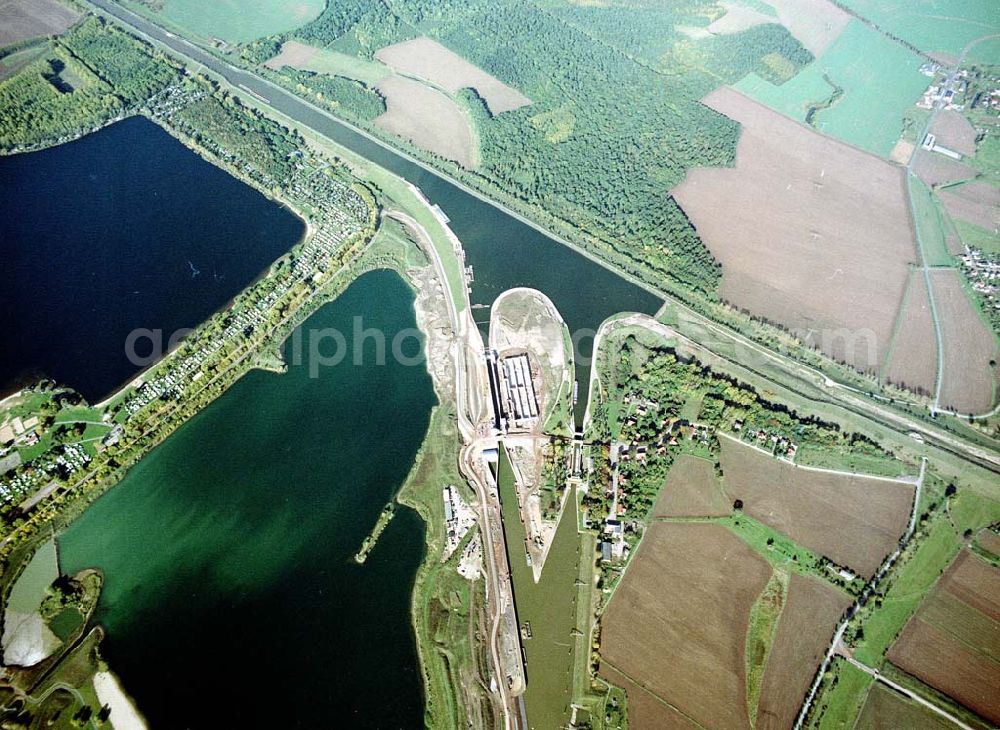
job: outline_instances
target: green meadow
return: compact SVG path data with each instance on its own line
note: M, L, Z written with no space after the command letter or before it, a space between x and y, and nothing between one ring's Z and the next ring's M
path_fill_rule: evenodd
M926 52L945 52L957 57L971 40L997 33L998 15L996 0L840 0L843 4L858 14L870 20L884 30ZM996 61L996 44L985 43L971 49L968 58L975 61Z
M251 4L237 0L214 0L206 3L201 0L165 0L159 16L179 27L204 38L216 38L232 43L243 43L257 38L292 30L318 17L325 5L324 0L257 0Z
M920 57L856 20L852 20L841 35L825 53L784 84L775 85L751 73L735 85L737 89L773 109L801 122L806 122L811 108L816 107L811 122L820 131L881 156L887 157L901 134L903 114L919 99L929 80L918 72L922 62Z

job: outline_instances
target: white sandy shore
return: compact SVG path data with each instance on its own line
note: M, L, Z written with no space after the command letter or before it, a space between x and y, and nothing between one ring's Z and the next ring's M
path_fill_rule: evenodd
M147 730L148 726L122 688L116 676L109 672L97 672L94 676L94 686L98 699L102 705L108 705L111 709L109 720L114 730Z

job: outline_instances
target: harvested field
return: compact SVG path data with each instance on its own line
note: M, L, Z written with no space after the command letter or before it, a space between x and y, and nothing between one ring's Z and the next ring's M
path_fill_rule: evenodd
M742 499L746 513L786 535L798 543L868 578L873 574L885 556L895 547L907 524L914 491L913 484L815 471L791 465L730 439L721 439L724 488L730 500Z
M977 175L977 171L973 167L940 154L917 148L912 168L917 177L928 186L935 186L945 183L971 179Z
M839 36L852 17L828 0L767 0L769 4L777 11L779 20L799 42L809 50L814 56L819 57Z
M1000 688L1000 663L996 660L970 650L946 632L919 619L911 620L904 633L888 655L893 663L927 684L950 696L960 703L993 723L1000 723L1000 710L995 701L997 688Z
M81 16L78 12L54 0L0 0L0 46L5 46L19 41L37 37L60 34L72 25Z
M910 274L910 279L897 328L893 347L885 374L888 381L925 395L933 395L936 385L937 358L919 356L925 351L926 343L935 341L934 325L927 294L925 278L922 270L912 270Z
M267 61L264 65L275 70L288 66L298 69L307 69L311 60L319 53L320 49L297 41L287 41L281 47L280 53Z
M444 158L455 161L467 168L474 167L475 145L473 135L468 119L454 101L446 95L417 81L396 76L391 76L379 82L376 87L385 98L387 111L375 120L375 124L384 129L407 139L423 149Z
M792 727L800 707L832 637L838 620L851 602L850 596L819 580L792 573L786 601L765 671L755 727L759 730L770 728L781 729Z
M736 3L723 1L719 4L727 11L722 17L712 22L707 29L710 34L723 35L736 33L758 25L776 22L778 18L772 17L753 9Z
M772 574L768 564L722 525L702 523L652 523L602 620L602 674L613 676L606 663L705 727L748 728L749 722L747 707L745 646L750 609Z
M981 318L977 309L963 290L960 275L957 270L936 270L931 272L931 278L944 349L944 369L940 400L940 406L964 413L979 413L988 410L992 404L996 370L989 365L995 354L994 335Z
M997 556L1000 556L1000 535L990 530L985 530L979 535L978 540L979 546Z
M976 152L976 130L964 115L956 111L944 109L939 111L933 119L929 131L935 135L938 144L956 151L966 156L974 156Z
M985 182L971 182L955 187L950 187L939 192L939 196L949 214L956 219L964 221L995 233L1000 227L1000 188Z
M720 295L735 306L789 327L833 357L863 370L876 370L886 352L905 287L909 264L916 256L901 170L892 164L824 136L781 115L725 86L709 94L702 103L743 124L735 168L695 169L672 192L724 269ZM915 357L935 358L932 341Z
M954 730L954 725L938 715L877 681L872 686L865 704L855 726L855 730L882 730L896 727L911 730Z
M995 700L1000 687L1000 571L984 562L967 550L963 550L945 573L889 652L888 658L894 664L994 723L1000 722L1000 709Z
M372 86L391 74L391 70L381 63L331 50L312 46L296 41L288 41L282 45L280 53L267 61L264 65L277 71L286 66L302 70L354 79L367 85Z
M915 149L915 145L913 143L900 139L893 148L889 156L891 160L903 166L907 165Z
M385 47L376 52L376 58L399 72L424 79L452 94L463 88L473 88L486 103L491 113L495 115L531 104L530 99L432 39L424 37L414 39Z
M679 712L611 667L606 666L602 668L602 675L609 681L625 690L627 695L627 712L629 727L635 730L694 730L698 726Z
M678 517L723 516L730 514L733 509L723 493L712 462L683 453L672 466L652 511L652 517Z

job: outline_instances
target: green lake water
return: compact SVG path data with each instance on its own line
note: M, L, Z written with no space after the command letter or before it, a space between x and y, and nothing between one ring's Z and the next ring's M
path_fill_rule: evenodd
M424 553L424 525L413 511L401 507L363 566L351 560L385 504L404 481L426 432L435 396L424 365L375 364L372 344L360 367L350 357L310 378L308 364L291 365L287 374L253 371L146 457L59 538L63 571L99 566L107 578L95 619L109 630L102 652L154 727L414 727L423 722L423 697L410 613L412 583ZM378 271L364 275L307 321L302 329L336 327L349 336L355 314L388 336L415 325L412 292L394 272Z

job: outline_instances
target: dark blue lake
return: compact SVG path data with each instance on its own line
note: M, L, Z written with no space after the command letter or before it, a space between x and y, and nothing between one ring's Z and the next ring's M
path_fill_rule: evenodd
M40 152L0 158L0 319L3 329L0 345L0 393L45 376L74 388L92 402L102 399L141 370L126 357L125 340L134 328L162 329L165 342L176 329L196 326L235 295L305 235L304 223L291 212L204 160L146 118L131 118L74 142Z

